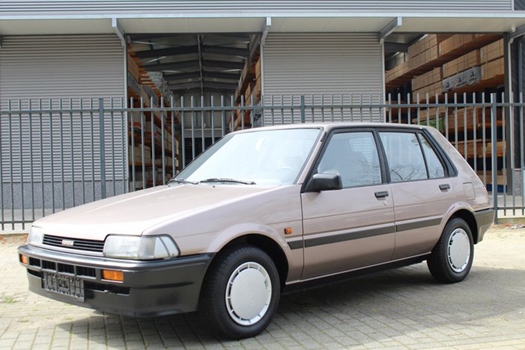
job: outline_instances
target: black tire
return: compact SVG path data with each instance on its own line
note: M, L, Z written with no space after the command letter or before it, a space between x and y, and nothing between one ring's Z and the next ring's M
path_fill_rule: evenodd
M205 323L209 325L217 336L232 339L248 338L259 334L266 329L277 309L280 298L280 282L278 272L273 261L264 251L252 246L237 246L220 253L210 267L205 279L203 286L199 308L200 313ZM250 298L250 303L246 303L246 298Z
M472 234L469 225L462 219L458 218L454 218L447 223L440 239L432 251L432 253L427 262L428 267L433 277L438 281L444 283L455 283L464 280L469 273L472 265L474 253L474 247Z

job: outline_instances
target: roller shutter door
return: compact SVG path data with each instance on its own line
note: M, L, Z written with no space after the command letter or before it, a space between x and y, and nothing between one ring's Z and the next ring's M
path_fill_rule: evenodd
M373 106L383 103L384 81L382 50L376 34L341 33L319 34L277 34L269 34L262 49L263 69L263 92L265 105L277 105L294 106L293 110L265 112L264 117L265 124L274 124L296 122L300 120L297 106L303 101L308 107L302 112L306 115L306 121L341 120L383 121L382 109ZM366 106L362 108L332 108L325 109L309 107L321 105Z
M19 208L23 202L49 208L68 207L126 191L127 164L126 151L126 129L124 113L99 112L99 102L102 98L104 108L117 108L125 106L125 70L124 49L116 35L55 35L51 36L3 36L0 51L0 107L2 111L0 127L1 179L4 191L4 202L7 198ZM100 192L107 185L107 192ZM102 137L105 142L101 145Z

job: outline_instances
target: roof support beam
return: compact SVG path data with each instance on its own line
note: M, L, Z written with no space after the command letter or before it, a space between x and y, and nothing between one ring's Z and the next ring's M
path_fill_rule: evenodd
M142 59L147 58L156 58L162 56L173 56L189 54L195 54L199 52L199 45L195 45L191 46L183 46L159 49L146 50L140 51L135 52L135 56ZM214 46L202 45L200 50L204 53L210 53L222 55L245 57L249 54L249 50L241 48L226 47L220 46Z
M244 57L248 56L249 52L249 50L248 49L240 48L229 47L217 46L213 46L203 45L202 49L204 53L210 53L223 55Z
M159 71L170 70L177 71L186 68L192 68L197 67L199 63L198 60L191 60L187 61L184 61L168 63L158 64L151 64L145 65L142 67L148 71Z
M380 30L379 35L379 43L381 46L384 42L386 37L393 33L396 29L402 25L402 17L398 16L383 28Z
M135 56L139 58L154 58L162 56L172 56L189 54L198 53L198 45L194 45L192 46L183 46L167 48L138 51L135 52Z
M112 22L112 27L116 34L119 38L123 47L126 46L125 33L125 32L118 22L118 19L116 18L112 18L111 24Z
M408 52L408 47L411 45L407 44L391 42L386 42L384 43L385 51L388 52Z
M200 78L200 73L197 69L196 71L188 72L181 73L169 74L164 75L164 79L169 82L173 81Z
M512 43L514 39L522 36L525 35L525 25L517 28L513 31L510 34L510 43Z
M206 89L210 88L211 89L224 90L235 91L238 85L233 83L229 83L211 82L205 81L201 82L197 81L193 82L181 84L170 84L169 86L170 90L175 91L179 90L200 89L202 85Z
M264 25L262 33L261 41L261 45L264 46L265 44L266 39L270 29L271 29L272 24L272 20L271 17L266 17L265 25Z
M168 70L179 71L186 68L194 68L199 66L199 60L191 60L189 61L184 61L168 63L158 64L154 64L144 65L143 68L149 71L161 71ZM243 62L218 61L214 60L203 60L203 66L206 67L220 68L228 70L242 70L243 66L244 66Z

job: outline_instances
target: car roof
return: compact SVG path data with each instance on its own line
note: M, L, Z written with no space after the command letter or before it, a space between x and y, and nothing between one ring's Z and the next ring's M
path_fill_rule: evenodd
M285 130L294 129L315 128L322 129L328 132L334 129L345 128L382 128L386 127L404 129L420 129L427 128L426 126L407 124L398 124L375 122L312 122L310 123L304 123L286 124L269 126L259 127L237 131L237 133L252 132L260 130Z

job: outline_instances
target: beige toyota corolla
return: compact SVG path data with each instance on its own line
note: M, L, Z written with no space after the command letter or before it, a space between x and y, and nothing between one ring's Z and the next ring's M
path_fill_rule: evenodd
M204 153L166 185L102 200L57 213L34 222L26 245L19 247L19 260L27 269L30 290L48 298L121 315L148 317L199 310L217 335L236 339L257 335L267 327L276 311L282 293L314 283L344 278L356 273L427 261L430 272L439 282L450 283L462 281L471 269L475 244L481 241L494 216L485 187L454 147L436 130L430 127L363 123L334 123L330 124L303 124L253 129L229 134Z

